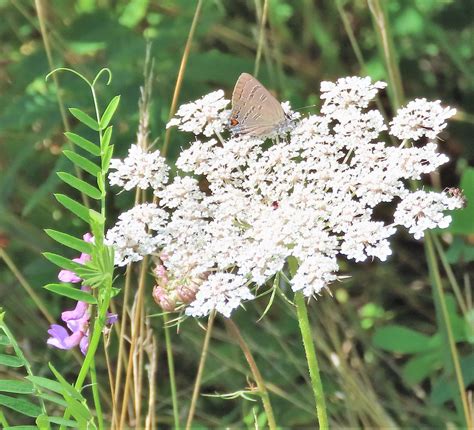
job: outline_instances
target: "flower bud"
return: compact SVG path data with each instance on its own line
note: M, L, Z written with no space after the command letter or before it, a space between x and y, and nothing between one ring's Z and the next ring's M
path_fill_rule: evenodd
M178 286L176 290L177 296L179 300L186 304L191 302L195 299L197 290L197 285L194 283L189 284L182 284Z
M154 274L157 279L159 284L163 286L165 286L168 282L167 272L165 267L162 265L157 265L153 271Z
M167 312L171 312L175 310L176 303L174 299L170 295L162 286L156 285L153 289L152 297L155 301L163 310Z

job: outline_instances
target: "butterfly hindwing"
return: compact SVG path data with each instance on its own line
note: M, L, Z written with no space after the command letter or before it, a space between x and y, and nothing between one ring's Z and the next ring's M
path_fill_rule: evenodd
M273 134L286 122L286 116L279 102L260 82L251 75L247 73L242 73L236 83L232 97L232 110L230 122L231 130L236 134L247 135L257 137L261 137Z

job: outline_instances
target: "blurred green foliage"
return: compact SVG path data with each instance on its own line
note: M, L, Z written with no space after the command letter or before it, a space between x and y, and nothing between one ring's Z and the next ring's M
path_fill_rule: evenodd
M444 427L446 423L458 423L450 393L443 388L450 377L443 371L440 342L421 244L400 233L394 247L394 254L389 263L368 263L357 266L347 263L344 270L353 277L335 286L335 299L325 296L312 305L316 341L324 356L322 368L331 419L335 427ZM89 96L79 80L67 75L59 75L59 94L53 82L43 79L50 70L33 1L0 0L0 245L46 303L52 315L58 315L65 302L38 288L56 279L56 270L39 255L45 249L59 251L41 229L50 227L79 236L85 232L51 196L62 189L55 172L72 168L64 157L58 157L66 143L65 129L87 136L87 130L76 121L61 119L58 95L64 104L91 112ZM188 0L100 0L42 1L53 67L69 66L90 77L104 66L113 70L112 86L99 88L103 103L117 93L123 96L114 127L116 156L122 156L134 140L137 126L139 89L142 83L146 44L150 40L155 76L151 115L151 139L161 146L182 54L196 5ZM407 99L418 97L437 99L459 110L439 143L451 159L433 183L426 177L425 186L451 187L459 185L460 177L468 199L466 208L442 237L452 244L447 256L457 278L466 281L474 259L473 221L474 183L473 168L467 168L474 160L474 3L470 0L393 0L387 3L389 22ZM298 0L270 0L268 22L259 78L283 100L288 99L295 108L318 103L319 82L356 74L387 80L383 58L366 1ZM205 0L178 101L188 101L221 87L229 94L240 72L253 72L258 36L258 16L263 1ZM294 428L312 423L313 410L302 348L294 317L284 302L276 302L267 317L256 323L266 304L264 300L236 317L266 380L271 381L270 392L279 423ZM4 264L0 268L0 301L6 310L9 324L27 348L40 376L53 354L64 375L77 369L64 352L54 352L45 346L47 324L10 270ZM232 393L246 388L248 371L240 351L228 341L227 334L218 323L205 373L204 393ZM235 424L253 427L253 417L261 413L259 402L203 397L199 400L197 421L205 428ZM193 321L186 321L174 339L180 399L189 399L203 335ZM462 316L453 298L450 308L467 385L473 381L472 331L463 331L467 321L473 323L472 314ZM157 413L163 423L170 422L171 410L163 347L160 350ZM109 210L111 217L131 205L131 195L116 195ZM186 142L187 137L173 130L169 156L172 161ZM362 55L357 58L343 23L345 18ZM380 100L389 112L388 100ZM158 311L150 304L150 314Z

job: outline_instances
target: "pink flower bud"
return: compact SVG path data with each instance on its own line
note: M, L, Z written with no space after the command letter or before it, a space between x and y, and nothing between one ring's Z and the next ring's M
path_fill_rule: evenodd
M167 281L166 268L162 265L157 265L154 270L153 272L156 277L162 279L166 279Z
M163 310L167 312L171 312L175 310L176 305L175 301L163 287L156 285L153 289L152 296L155 301Z
M184 303L190 303L195 299L196 295L196 288L194 288L195 284L194 283L191 285L179 285L176 290L177 295L179 300L183 302Z

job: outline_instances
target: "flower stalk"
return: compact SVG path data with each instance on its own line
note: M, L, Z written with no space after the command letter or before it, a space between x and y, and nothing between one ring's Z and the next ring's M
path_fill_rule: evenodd
M305 299L302 293L298 292L295 295L295 301L297 312L298 321L303 342L313 391L315 398L315 403L319 426L320 430L326 430L329 428L327 415L326 404L323 386L320 375L320 371L317 358L316 351L313 340L312 333L306 307Z

